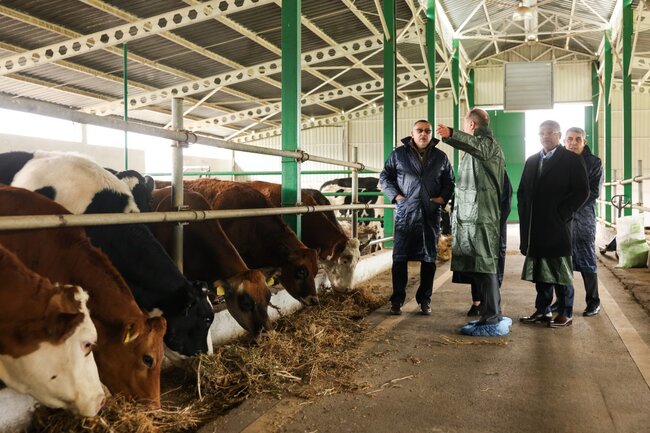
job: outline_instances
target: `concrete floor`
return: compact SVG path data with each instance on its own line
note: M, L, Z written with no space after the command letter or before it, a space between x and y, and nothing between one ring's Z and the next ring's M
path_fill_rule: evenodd
M565 329L552 329L542 326L518 324L518 317L532 313L535 294L534 285L519 279L524 258L517 252L516 226L511 226L505 280L502 290L502 311L514 321L511 334L502 338L476 338L460 336L457 329L467 321L465 314L470 304L469 287L451 283L447 265L439 267L432 301L433 315L429 317L414 314L417 307L412 299L417 281L417 264L410 268L409 298L401 317L388 316L386 307L376 311L367 319L376 325L377 338L364 344L367 362L357 378L368 383L368 388L358 392L322 397L314 401L253 399L199 431L203 433L250 432L520 432L650 433L650 322L647 314L605 267L599 269L604 312L592 318L583 318L584 292L581 277L577 277L574 325ZM376 278L390 281L389 272Z

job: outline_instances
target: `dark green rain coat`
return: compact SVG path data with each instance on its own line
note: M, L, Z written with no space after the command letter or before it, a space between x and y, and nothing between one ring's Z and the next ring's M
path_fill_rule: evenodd
M460 160L457 174L452 225L452 256L451 269L454 271L496 274L500 242L500 208L505 166L505 162L502 150L492 135L490 128L476 128L473 136L459 130L452 130L452 135L442 141L453 147L466 153Z

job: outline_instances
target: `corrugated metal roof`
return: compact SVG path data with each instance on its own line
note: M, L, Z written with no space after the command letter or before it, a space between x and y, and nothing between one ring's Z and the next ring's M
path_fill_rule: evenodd
M169 123L169 104L159 91L173 85L185 84L189 89L191 81L245 67L259 73L255 65L280 61L281 37L281 7L274 1L241 11L231 6L226 20L211 19L191 24L160 35L147 33L145 37L128 42L128 61L129 95L152 105L132 110L132 117L163 124ZM604 23L611 19L617 0L589 0L588 5L578 0L524 0L531 5L540 26L512 21L512 13L518 2L509 0L439 0L441 22L451 24L449 31L456 34L467 57L461 62L489 62L492 55L500 61L511 59L522 60L522 55L558 58L577 56L582 60L592 58L602 42ZM187 7L195 2L180 0L86 0L5 0L0 3L0 68L4 65L3 58L13 55L15 50L30 50L68 40L76 34L88 34L145 18ZM119 101L122 96L123 60L119 43L115 48L95 50L66 59L60 64L44 63L0 78L0 92L45 100L79 108L91 106L106 100ZM302 0L302 16L316 28L301 27L301 52L329 48L328 37L337 45L371 36L374 32L340 0ZM281 95L280 89L258 78L242 79L238 82L222 86L190 115L195 119L214 117L226 112L254 108L267 101L278 101ZM312 63L315 73L302 72L301 79L303 93L320 86L316 92L371 80L369 73L357 67L341 74L342 68L352 66L351 60L345 56L332 59L325 55L320 63ZM418 21L424 26L425 14L418 0L396 0L397 27L400 32L412 19L412 8L418 9ZM380 35L383 30L375 0L348 0ZM421 69L424 63L419 45L415 39L397 45L399 54L408 65ZM650 58L650 31L641 31L636 40L636 58ZM358 98L346 97L326 102L337 110L349 110L362 104ZM379 52L363 61L376 75L383 75L383 54ZM214 91L199 85L194 93L185 95L188 108ZM330 115L333 111L320 105L309 105L304 111L313 116ZM647 71L646 63L633 63L632 75L635 80L643 78ZM418 81L403 89L411 96L424 93L427 89ZM349 55L355 59L366 58L371 51L353 52ZM174 40L179 37L205 51L195 50ZM451 43L438 32L438 44L449 47ZM280 82L281 76L277 69L268 77ZM232 128L213 127L210 131L232 132ZM441 86L449 86L449 72L440 81ZM508 51L519 46L529 47L511 55ZM335 77L335 82L323 85L323 79ZM405 65L398 64L398 73L406 71ZM251 124L244 121L231 126L245 126ZM633 8L640 7L638 0L633 0ZM527 42L526 35L539 41ZM548 52L550 47L557 47L557 52ZM366 99L375 97L375 89Z

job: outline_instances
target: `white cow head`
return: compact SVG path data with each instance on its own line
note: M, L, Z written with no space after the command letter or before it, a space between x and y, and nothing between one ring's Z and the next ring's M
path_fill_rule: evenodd
M20 392L28 394L46 406L67 409L84 416L95 416L104 403L105 395L99 377L92 350L97 338L96 330L90 318L86 303L89 297L80 287L66 286L75 291L74 298L80 302L83 318L70 334L57 344L41 341L37 350L15 358L9 355L0 355L0 378L8 386ZM53 335L63 330L69 329L68 323L75 315L60 312L48 313L43 323L55 341L60 335Z
M360 259L359 240L355 238L348 239L343 250L335 260L322 260L322 263L331 285L332 289L341 293L350 292L353 288L353 281L354 271Z

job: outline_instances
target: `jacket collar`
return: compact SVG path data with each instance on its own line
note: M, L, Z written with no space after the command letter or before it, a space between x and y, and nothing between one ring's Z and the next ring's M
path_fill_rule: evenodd
M412 137L410 136L406 136L400 140L405 146L410 145ZM427 148L433 144L434 147L441 141L433 136L432 139L427 146Z
M488 127L479 127L474 130L474 136L484 136L491 137L494 135L493 134L492 130Z

